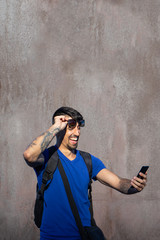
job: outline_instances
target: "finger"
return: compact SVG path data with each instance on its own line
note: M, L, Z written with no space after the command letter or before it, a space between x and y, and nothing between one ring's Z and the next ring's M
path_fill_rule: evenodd
M63 118L61 118L59 119L63 122L67 122L67 119Z
M143 183L143 179L135 176L132 180L138 182L139 183Z
M66 117L63 115L59 116L57 116L56 115L55 120L63 122L66 121Z
M138 190L142 190L144 188L145 184L145 182L143 180L136 177L135 177L131 180L131 184L133 184L135 188L135 185Z
M147 171L145 174L141 172L139 174L143 179L147 179Z
M138 188L143 189L146 184L146 181L136 177L134 177L131 181L132 185L133 183L135 187L136 186Z
M62 126L62 130L67 124L67 120L65 116L56 116L54 119L54 123L58 124L61 129Z
M69 116L64 115L59 117L62 117L60 118L63 122L67 122L69 118Z
M143 189L143 188L138 186L133 182L131 182L131 185L136 189L139 191L142 191Z

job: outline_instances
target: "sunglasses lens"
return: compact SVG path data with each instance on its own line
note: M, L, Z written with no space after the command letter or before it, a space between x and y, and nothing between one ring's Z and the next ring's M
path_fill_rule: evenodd
M74 119L70 119L69 118L68 123L69 128L73 128L76 127L77 121ZM84 127L85 125L85 120L81 120L79 121L78 122L78 123L80 127Z
M76 126L76 120L72 119L68 120L68 125L71 129L72 128Z
M79 120L79 125L80 127L84 127L85 125L85 120L81 120L80 122Z

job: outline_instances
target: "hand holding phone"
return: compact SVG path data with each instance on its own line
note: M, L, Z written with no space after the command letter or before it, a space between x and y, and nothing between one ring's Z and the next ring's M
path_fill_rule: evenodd
M140 170L137 175L138 178L143 179L142 175L141 177L139 173L142 172L144 174L145 174L149 167L150 166L142 166ZM128 193L131 193L129 194L134 193L134 189L136 193L136 187L135 189L132 185L128 191Z

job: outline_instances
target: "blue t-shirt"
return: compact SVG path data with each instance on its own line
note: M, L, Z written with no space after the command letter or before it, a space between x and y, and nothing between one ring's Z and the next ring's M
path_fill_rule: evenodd
M80 235L73 215L70 207L64 186L58 168L57 168L54 173L52 181L48 189L44 193L44 207L41 227L40 228L40 240L62 240L66 239L71 240L81 240ZM58 154L63 166L68 179L73 196L76 203L83 226L91 226L91 217L89 209L90 203L88 199L88 191L89 175L86 164L83 159L78 150L77 150L75 159L71 161L58 149ZM92 178L95 179L98 172L102 170L105 166L99 159L91 155L92 161ZM43 172L45 168L46 164L48 160L48 148L43 153L45 160L44 166L42 167L41 171L37 172L38 183L40 187L41 185Z

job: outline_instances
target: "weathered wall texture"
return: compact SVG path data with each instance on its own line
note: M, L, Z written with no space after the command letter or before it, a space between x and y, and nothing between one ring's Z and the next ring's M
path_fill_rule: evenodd
M159 80L160 72L160 0L154 0L55 0L5 0L0 2L0 45L1 49L0 58L0 126L0 228L0 240L37 240L39 234L33 223L33 207L34 203L36 178L32 169L25 164L22 155L27 145L50 126L52 114L57 108L63 105L69 105L79 110L86 118L86 127L82 132L79 148L90 152L103 160L107 167L119 175L131 179L143 165L149 164L148 185L142 193L132 196L125 196L98 183L94 183L94 199L95 217L99 225L103 230L108 240L159 240L160 232L160 198L159 177L160 167L159 162L160 150L159 146L160 138L159 130L160 126L160 84Z

